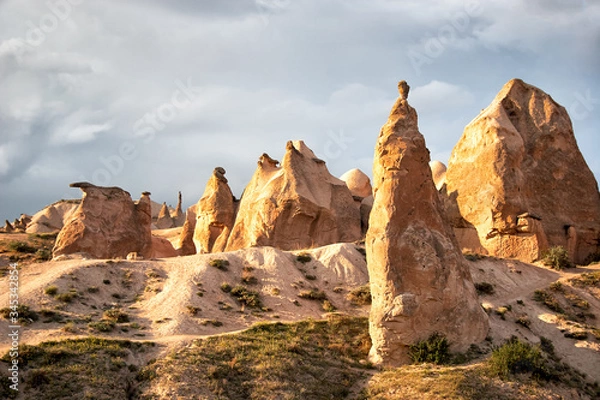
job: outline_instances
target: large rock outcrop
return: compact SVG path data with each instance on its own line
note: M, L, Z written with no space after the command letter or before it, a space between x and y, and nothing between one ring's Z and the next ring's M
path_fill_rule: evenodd
M196 224L196 203L186 210L186 218L181 232L179 238L179 245L177 249L179 253L179 255L184 256L196 254L196 248L193 240L194 232Z
M286 147L286 153L281 164L264 154L258 162L258 167L242 197L237 217L227 245L227 251L256 246L271 246L286 250L291 250L315 247L334 243L355 241L361 239L359 209L345 183L330 174L324 162L316 157L312 151L301 141L289 141Z
M370 333L373 344L370 353L371 362L395 367L410 362L408 354L409 346L437 332L445 335L456 350L463 350L486 337L488 330L487 316L481 307L465 260L459 249L451 226L447 221L429 166L430 156L423 137L419 131L417 113L407 102L408 87L403 80L399 86L401 96L393 106L388 121L381 130L375 149L373 178L374 202L366 239L367 258L373 301L370 316Z
M72 183L70 186L80 188L83 192L83 197L78 207L59 233L53 252L53 256L83 252L95 258L106 258L125 257L130 253L134 252L141 256L148 258L152 256L151 215L151 204L148 192L144 192L138 202L134 203L129 193L117 187L100 187L86 182Z
M195 210L196 220L193 237L194 245L197 253L202 253L223 252L226 246L228 238L235 220L236 204L234 196L225 177L226 170L218 166L214 171L206 186L204 194L197 204Z
M452 208L457 209L466 222L457 228L464 248L502 257L512 257L529 262L537 259L546 247L560 245L570 249L573 261L582 262L592 252L597 251L600 234L600 200L597 183L578 148L568 113L545 92L514 78L506 84L489 106L478 115L465 129L462 137L453 150L446 174L446 192Z
M32 216L31 220L27 225L26 232L31 234L40 233L48 233L60 231L67 220L69 220L72 215L78 207L80 202L79 200L61 200L46 207Z

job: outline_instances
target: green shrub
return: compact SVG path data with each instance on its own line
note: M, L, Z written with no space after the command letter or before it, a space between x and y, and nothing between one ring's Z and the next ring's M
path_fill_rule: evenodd
M245 287L241 285L238 285L231 289L231 295L236 298L239 303L246 306L254 308L260 308L262 305L259 295L259 293L255 291L249 290Z
M542 303L546 306L551 310L559 313L563 313L564 311L555 297L551 294L544 290L536 290L534 293L534 300L538 302Z
M574 286L581 287L600 287L600 271L596 271L598 272L586 273L582 274L575 278L569 280Z
M569 258L569 254L565 248L561 246L556 246L551 248L544 252L542 256L542 260L543 264L550 267L554 269L561 270L574 267Z
M305 264L311 261L312 259L312 257L307 253L301 253L296 256L296 261L301 262L299 263Z
M99 332L110 332L114 329L115 325L116 325L114 321L105 319L95 322L88 323L88 327Z
M469 261L474 262L482 259L485 257L482 255L470 252L466 252L468 253L464 253L464 257Z
M0 309L0 316L5 319L10 320L15 317L14 313L11 317L11 313L15 312L18 314L17 319L19 323L27 324L33 322L38 321L39 317L38 313L32 310L26 305L21 304L14 308L6 308Z
M52 285L45 288L44 293L48 295L53 296L57 294L58 293L58 289L56 286Z
M99 292L99 288L95 286L92 286L87 288L88 293L97 293Z
M8 245L8 249L15 252L24 253L36 253L37 249L24 242L18 241L10 241Z
M304 290L300 292L298 296L301 298L312 300L326 300L327 298L326 294L322 291L316 289L312 289L310 290Z
M212 267L214 267L220 270L226 271L228 266L230 265L229 261L224 259L214 259L210 261L209 264Z
M121 310L117 308L111 308L113 309L106 310L103 314L104 318L113 321L117 323L124 323L129 322L129 317L126 313Z
M445 336L438 333L434 333L426 340L420 341L414 344L409 347L409 355L413 363L417 364L420 363L432 363L440 365L450 362L451 356L449 349L450 346Z
M479 295L491 295L495 293L495 289L494 289L493 285L487 282L479 282L481 283L476 283L474 284L477 292Z
M223 292L227 293L231 292L232 288L230 284L226 282L223 282L220 287Z
M192 316L196 316L200 311L201 313L201 308L194 306L188 305L187 308L188 313Z
M52 252L50 249L46 248L40 248L42 249L38 249L35 253L36 259L42 261L47 261L52 259Z
M323 303L323 310L327 312L332 312L336 311L336 307L328 300L324 300Z
M523 316L521 316L516 319L515 322L520 325L528 329L530 329L531 322L527 315Z
M355 305L366 305L371 304L372 300L370 287L369 283L365 285L361 286L351 290L346 297L348 301Z
M503 379L508 379L511 374L526 373L531 373L537 377L545 377L547 368L545 361L538 347L534 347L526 343L519 341L515 336L502 346L493 350L492 355L488 361L488 365L490 373Z
M79 295L75 292L68 292L66 293L61 293L54 296L55 299L59 301L67 303L71 303L73 299L77 297Z

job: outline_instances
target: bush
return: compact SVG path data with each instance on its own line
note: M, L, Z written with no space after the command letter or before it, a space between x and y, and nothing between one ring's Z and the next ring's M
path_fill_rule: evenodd
M187 308L188 313L192 316L196 316L200 311L201 313L201 309L200 307L188 305Z
M111 320L117 323L124 323L129 322L129 316L124 312L117 308L111 308L113 309L106 310L103 314L104 318L110 320Z
M0 309L0 314L4 319L11 320L15 317L14 313L11 317L11 313L16 312L18 315L17 319L19 323L27 324L28 323L38 321L39 317L38 313L32 310L26 305L21 304L14 308L6 308Z
M11 241L8 245L8 249L15 252L24 253L36 253L37 249L24 242L18 241Z
M516 319L515 322L520 325L528 329L530 329L531 322L527 315L523 316L521 316Z
M312 300L326 300L327 298L326 294L322 291L320 291L316 289L313 289L309 290L304 290L300 292L298 296L301 298Z
M55 295L54 298L59 301L67 303L71 303L73 299L77 297L79 295L75 292L66 292L68 293L63 293Z
M230 284L226 282L223 282L220 287L223 292L227 293L231 292L232 288Z
M487 282L479 282L481 283L476 283L474 284L478 295L491 295L495 293L495 289L494 289L493 285Z
M500 347L493 350L492 355L488 361L488 365L490 372L493 376L497 376L503 379L508 379L511 374L526 373L531 373L537 377L544 377L546 374L546 364L538 347L534 347L526 343L519 341L516 337L512 337L507 343Z
M542 303L546 306L551 310L559 313L563 313L564 311L560 305L556 298L546 291L544 290L536 290L534 293L534 300Z
M43 249L38 249L35 253L36 259L42 261L47 261L52 259L52 252L51 250L46 248L41 248Z
M352 304L357 305L366 305L371 304L372 300L370 288L369 284L361 286L350 291L346 297Z
M209 265L223 271L226 271L228 266L230 265L229 261L224 259L214 259L209 262Z
M245 305L249 307L256 308L260 308L262 305L259 295L259 293L255 291L249 290L245 287L241 285L239 285L231 289L231 295L235 297L240 304Z
M251 270L246 268L242 270L241 279L243 283L248 284L254 284L258 283L258 281L256 277L252 275Z
M311 261L312 259L309 253L301 253L296 256L296 260L301 263L304 264L305 264Z
M562 270L566 268L572 268L573 266L569 258L568 252L564 247L560 246L555 246L545 251L542 257L542 261L544 265L558 270Z
M58 293L58 289L56 286L52 285L45 288L44 293L48 295L53 296L57 294Z
M323 305L323 310L327 312L332 312L336 311L336 307L328 300L324 300Z
M104 319L97 322L92 322L88 324L88 327L99 332L110 332L114 329L115 325L115 322L111 320L104 320Z
M420 363L432 363L440 365L450 362L451 356L449 349L449 344L445 336L438 333L434 333L426 340L420 341L414 344L409 347L409 355L413 363L417 364Z

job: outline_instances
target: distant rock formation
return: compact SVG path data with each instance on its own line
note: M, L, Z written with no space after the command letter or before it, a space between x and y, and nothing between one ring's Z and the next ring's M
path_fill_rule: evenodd
M484 340L488 331L487 316L481 307L465 260L459 249L452 228L446 220L440 197L434 185L429 164L430 156L423 137L419 131L417 112L407 103L408 85L400 83L400 95L392 109L388 121L381 130L375 149L373 182L374 200L366 242L368 265L373 302L370 315L370 333L373 343L369 359L376 364L395 366L410 362L408 352L409 346L436 333L444 334L456 350L466 350L471 344Z
M3 229L3 232L8 233L13 233L15 230L14 226L7 220L5 220L5 225Z
M574 261L581 262L591 253L598 250L600 235L600 197L597 183L578 148L568 112L543 91L514 78L506 84L489 106L478 115L465 129L462 137L453 150L446 174L446 192L451 214L455 213L452 209L459 211L466 223L456 227L460 242L463 248L501 257L515 258L528 262L538 259L546 247L559 245L569 248Z
M186 218L185 214L182 210L182 195L180 190L178 193L178 200L177 205L175 210L172 214L173 222L175 227L180 227L184 225Z
M363 172L359 169L354 169L350 170L343 174L340 179L345 182L353 196L362 199L372 195L372 189L370 180L368 176Z
M235 199L231 190L225 177L226 172L224 168L217 167L208 181L203 195L197 204L195 210L196 216L196 220L193 237L195 248L197 253L204 253L221 252L225 249L229 235L234 224L236 209Z
M157 219L155 225L157 229L169 229L174 227L174 223L167 205L166 202L164 202L160 211Z
M81 200L61 200L46 207L35 214L34 214L26 228L26 232L31 234L40 233L48 233L57 232L61 230L67 220L69 220L72 215L79 206Z
M256 246L271 246L286 250L291 250L315 247L333 243L356 241L360 239L360 213L346 184L329 173L324 161L318 159L310 149L301 141L289 141L286 147L286 152L280 167L277 162L264 153L258 162L258 168L245 190L241 200L237 217L226 247L227 251Z
M432 177L437 190L441 190L445 182L445 178L447 167L441 162L437 160L432 160L429 164L432 173Z
M187 209L186 214L186 219L179 237L179 245L178 249L179 255L184 256L196 254L196 248L193 240L196 223L196 203Z
M129 193L117 187L101 187L85 182L77 182L69 186L80 188L83 192L83 197L78 207L59 233L53 252L54 257L69 254L82 252L96 258L107 258L126 257L130 253L134 252L146 259L152 257L151 214L150 192L144 192L138 202L134 203Z

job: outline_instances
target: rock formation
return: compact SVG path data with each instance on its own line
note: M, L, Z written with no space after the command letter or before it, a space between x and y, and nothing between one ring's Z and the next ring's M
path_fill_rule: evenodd
M345 183L330 174L324 162L316 157L312 151L301 141L289 141L286 147L286 152L281 165L264 153L258 162L258 167L242 197L237 217L227 245L227 251L256 246L271 246L286 250L291 250L314 247L339 242L351 242L361 238L359 209Z
M175 257L179 255L177 251L168 239L154 236L150 239L152 240L152 249L151 258L158 258Z
M180 191L178 193L178 200L176 208L172 215L173 221L175 227L180 227L184 225L186 218L186 217L182 210L182 195Z
M409 362L408 347L436 332L445 335L455 350L463 350L486 337L488 330L487 316L481 307L465 260L458 247L452 228L446 220L440 197L434 185L429 164L430 156L418 127L417 112L407 103L408 85L400 83L400 95L392 109L388 121L381 130L375 149L373 181L374 201L366 243L368 266L373 300L370 317L370 333L373 344L370 353L370 360L377 364L395 366Z
M447 167L441 162L436 160L432 160L429 164L432 173L432 177L437 190L440 191L445 183L445 178Z
M197 253L204 253L221 252L225 249L229 235L233 226L235 218L235 199L225 176L226 170L218 166L214 171L206 186L204 194L197 204L195 210L196 216L196 220L193 237L195 248Z
M80 202L79 200L61 200L46 207L35 214L34 214L26 228L26 232L31 234L40 233L48 233L60 231L63 227L66 221L69 220L72 215L79 206Z
M372 195L372 190L371 183L369 177L365 173L358 169L352 169L343 174L340 179L345 182L353 196L362 199Z
M196 204L189 207L186 212L186 219L179 237L179 245L178 249L179 255L184 256L196 254L196 248L193 240L194 232L196 224Z
M167 229L172 228L174 227L174 223L172 217L171 217L169 208L166 203L167 202L164 202L160 211L157 219L155 225L157 229Z
M133 202L129 193L117 187L100 187L86 182L72 183L70 186L80 188L83 192L83 197L78 207L59 233L53 252L53 256L82 252L96 258L106 258L125 257L132 252L137 252L141 257L148 258L152 257L151 214L151 205L148 191L144 192L137 203Z
M7 220L5 220L5 225L3 229L4 232L7 233L13 233L15 230L14 226Z
M578 148L567 111L543 91L514 78L506 84L489 106L478 115L465 129L462 137L453 150L446 174L447 196L468 224L457 227L462 247L501 257L512 257L529 262L537 259L546 247L559 245L569 247L574 261L581 262L592 252L597 251L600 234L600 200L597 183Z

